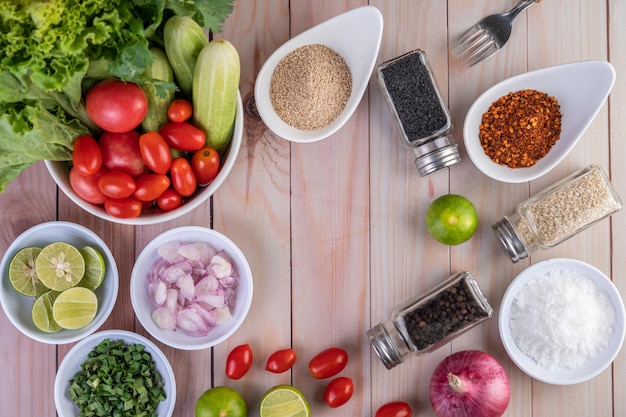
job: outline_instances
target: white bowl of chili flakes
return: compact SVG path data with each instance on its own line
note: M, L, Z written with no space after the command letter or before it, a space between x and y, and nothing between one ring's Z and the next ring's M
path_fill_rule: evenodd
M553 66L525 73L506 79L491 87L476 99L467 112L463 130L465 147L468 155L476 167L486 175L501 182L512 183L526 182L538 178L553 169L571 151L603 106L615 82L615 70L608 61L590 60ZM547 114L546 110L560 112L560 120ZM516 104L522 100L526 103L523 109ZM510 147L516 147L520 152L509 152ZM558 134L558 140L551 141L554 134ZM508 123L501 124L503 117ZM484 118L487 123L481 128Z

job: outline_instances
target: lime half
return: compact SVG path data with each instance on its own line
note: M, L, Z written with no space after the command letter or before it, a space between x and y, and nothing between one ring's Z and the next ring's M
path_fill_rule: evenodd
M65 242L55 242L44 247L36 259L35 265L37 274L40 280L49 288L53 290L60 291L76 286L83 276L85 272L85 262L83 257L77 248Z
M218 386L209 389L202 394L197 400L195 408L195 417L247 417L248 415L246 402L237 390L224 386Z
M47 333L51 333L56 332L62 329L56 321L54 320L52 311L54 302L60 293L55 291L48 291L36 299L33 305L32 312L32 318L33 322L37 328Z
M35 266L35 261L38 255L41 251L41 248L35 247L26 247L17 252L12 259L9 265L9 279L14 289L20 293L27 296L38 296L46 293L49 289L41 282L36 273Z
M102 255L98 250L90 246L86 246L78 250L85 260L85 272L83 277L78 284L79 286L94 290L100 286L103 280L105 273L105 263Z
M63 329L79 329L85 327L94 320L98 307L98 301L97 297L93 291L83 287L74 287L64 291L59 294L54 302L52 310L54 319Z
M306 417L310 416L310 409L309 405L301 391L294 387L289 385L278 385L265 393L261 400L259 411L261 417Z

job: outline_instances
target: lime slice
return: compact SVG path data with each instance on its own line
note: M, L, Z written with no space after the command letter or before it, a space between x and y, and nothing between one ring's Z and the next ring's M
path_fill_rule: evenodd
M105 263L102 255L98 250L90 246L86 246L78 250L85 260L85 272L83 277L78 284L79 286L94 290L100 286L103 280L105 273Z
M259 411L261 417L306 417L310 416L310 409L309 405L301 391L296 388L289 385L278 385L265 393L261 400Z
M49 290L40 280L37 275L35 269L35 261L38 255L41 251L41 248L35 247L26 247L17 252L12 259L9 265L9 279L14 289L21 294L28 296L38 296L43 294Z
M65 242L55 242L44 247L36 259L35 265L37 274L40 280L49 288L53 290L60 291L76 286L83 276L85 271L85 262L83 257L75 247Z
M79 329L84 327L90 323L94 319L97 312L98 304L98 299L94 292L84 287L74 287L60 293L54 302L52 310L54 320L64 329Z
M54 320L52 312L54 302L60 293L55 291L48 291L36 299L33 305L32 312L32 320L37 328L47 333L52 333L61 330L61 326Z

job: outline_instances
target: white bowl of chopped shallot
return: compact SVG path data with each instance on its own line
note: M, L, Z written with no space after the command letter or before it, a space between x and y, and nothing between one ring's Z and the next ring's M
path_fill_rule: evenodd
M136 260L131 276L131 300L136 316L144 328L155 338L166 345L183 350L197 350L215 346L230 337L242 324L251 306L253 290L252 274L248 263L243 253L230 239L215 230L198 226L186 226L169 230L156 237L145 247Z

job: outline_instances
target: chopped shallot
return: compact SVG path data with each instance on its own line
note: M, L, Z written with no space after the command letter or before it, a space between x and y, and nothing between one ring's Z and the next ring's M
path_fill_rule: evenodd
M212 327L225 322L231 318L236 296L236 289L239 277L236 269L227 253L223 251L218 251L208 243L200 242L189 243L172 241L165 243L158 248L159 257L153 264L147 276L148 282L148 291L156 307L151 316L156 325L163 329L173 330L180 329L191 336L206 336Z

